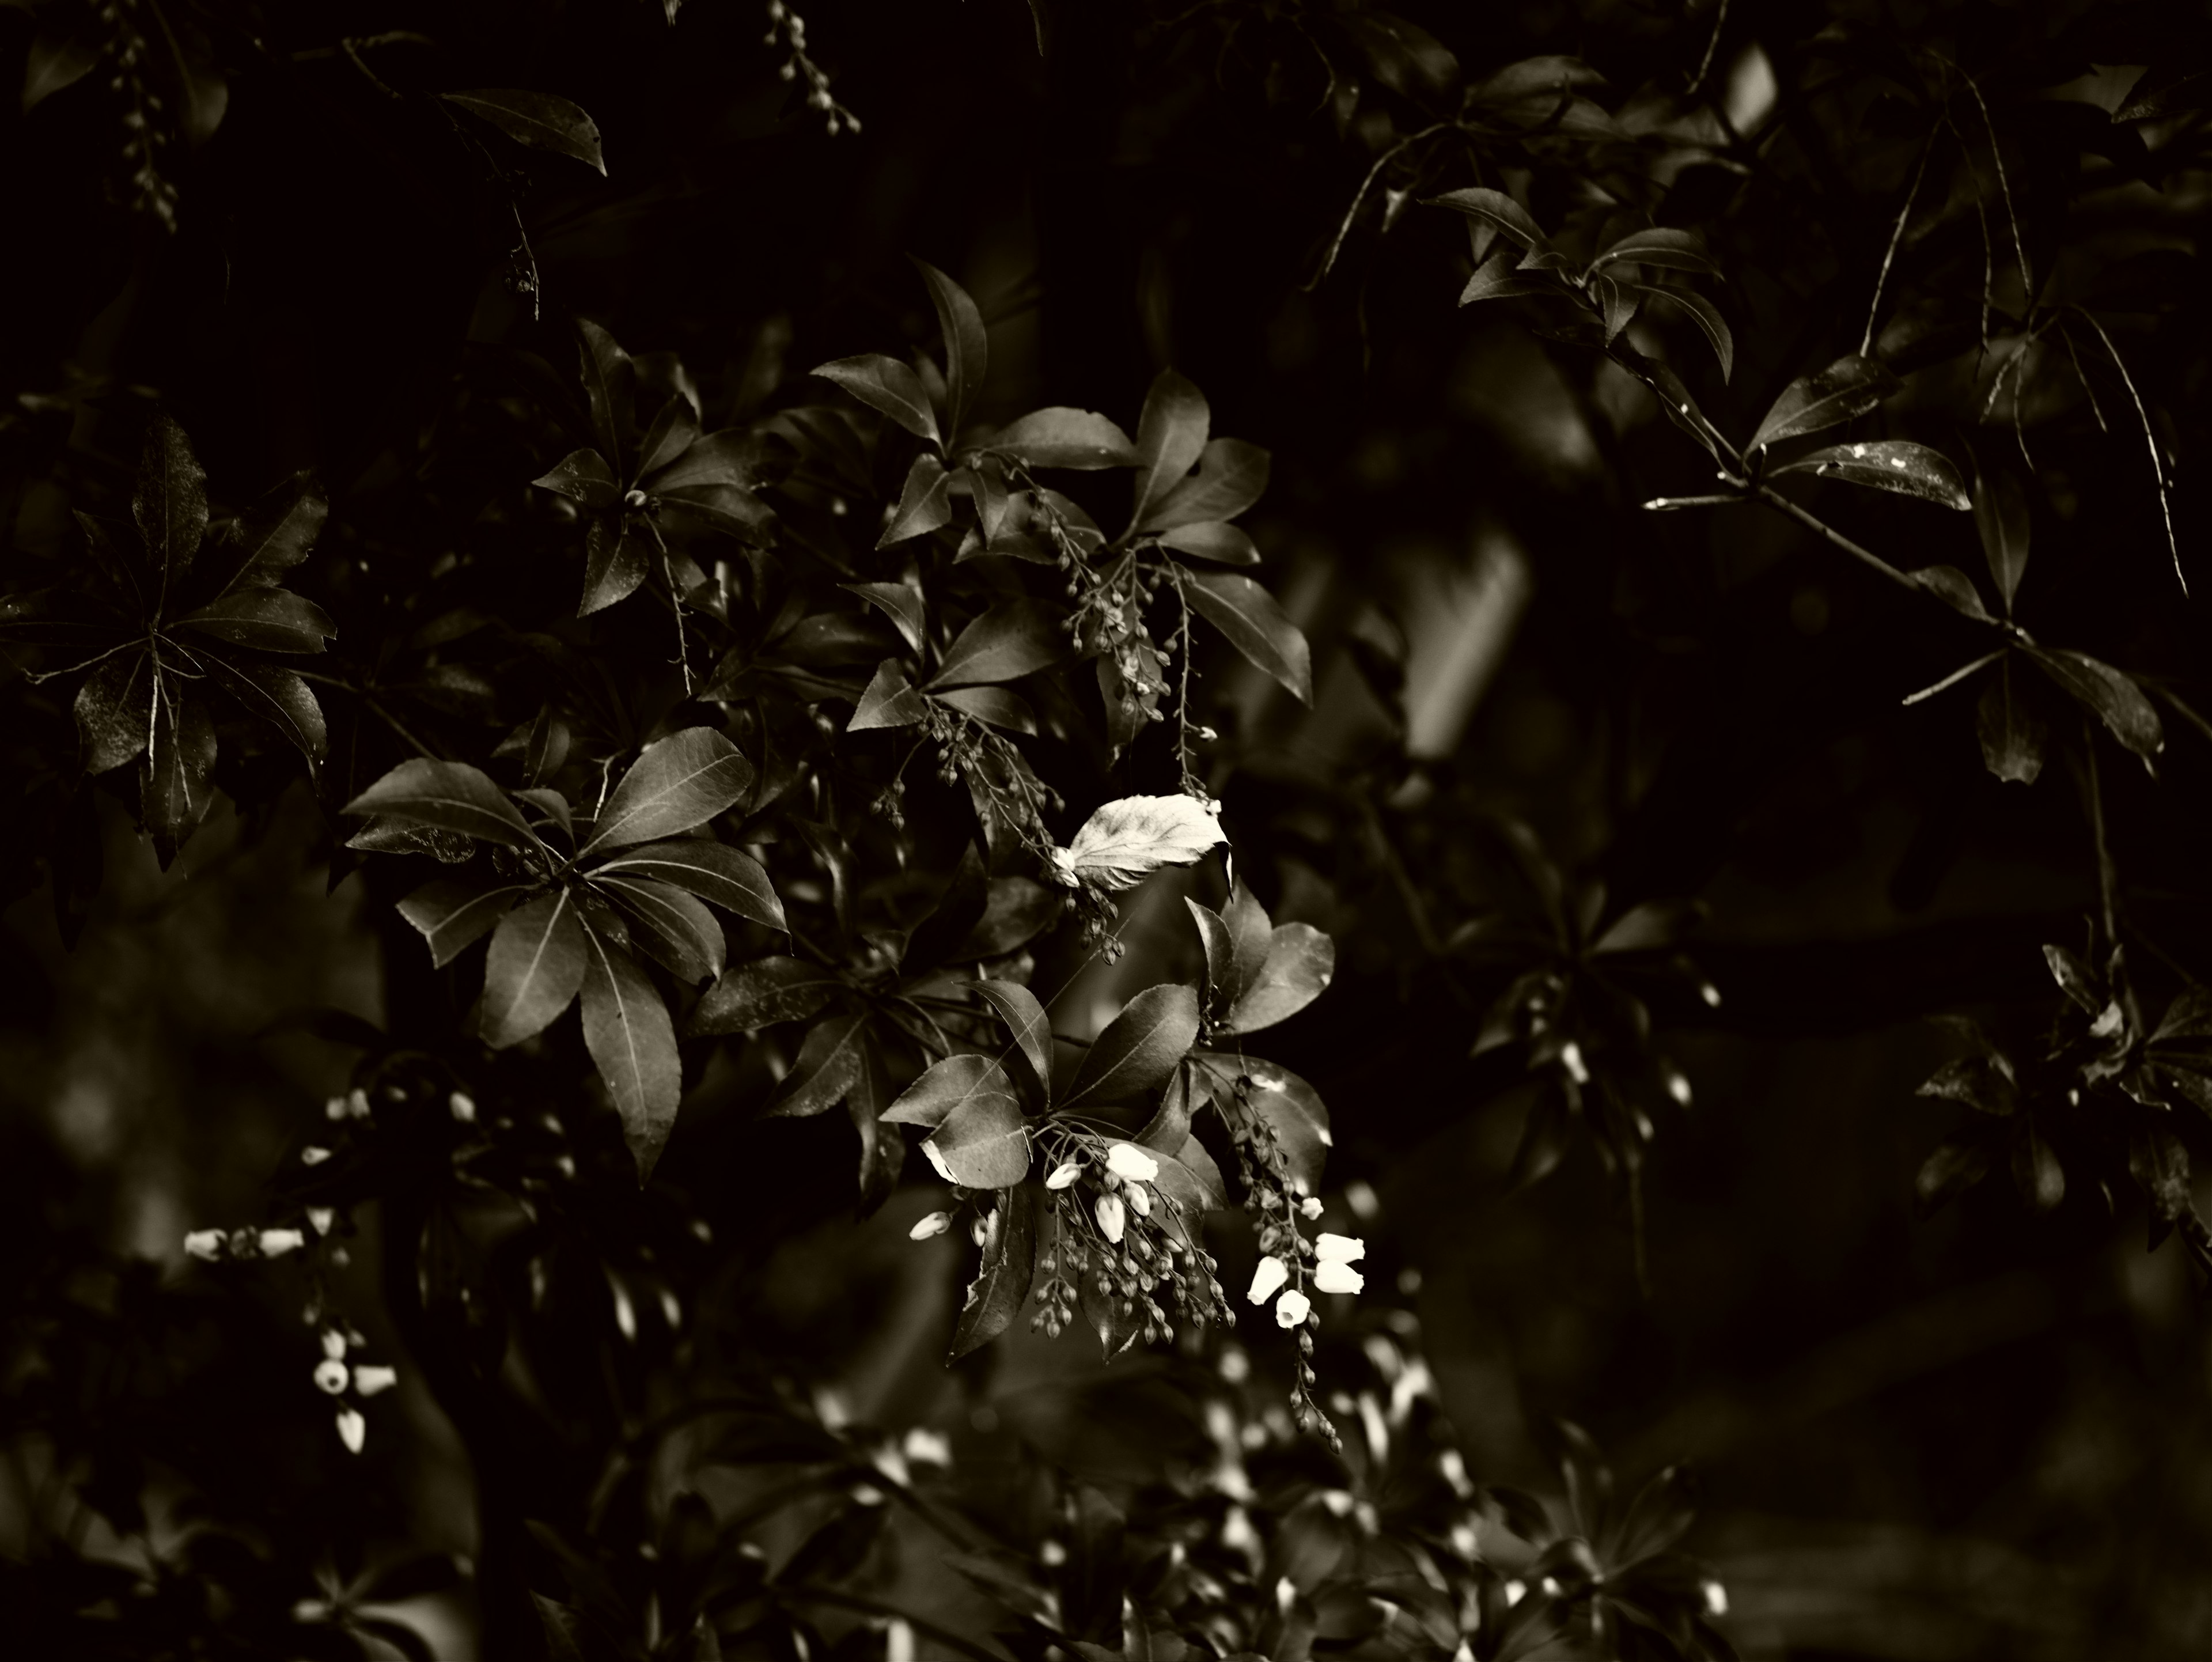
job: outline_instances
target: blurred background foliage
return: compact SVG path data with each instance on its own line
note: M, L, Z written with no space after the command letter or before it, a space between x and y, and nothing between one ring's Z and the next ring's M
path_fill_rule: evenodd
M549 462L497 415L522 354L565 367L572 317L602 321L638 350L676 350L714 410L742 421L799 401L807 366L933 335L904 257L935 264L975 295L991 329L984 416L1073 404L1130 423L1155 372L1173 366L1212 402L1214 422L1274 453L1273 489L1249 521L1267 579L1314 644L1310 709L1224 654L1206 667L1238 868L1279 918L1337 939L1338 982L1276 1053L1332 1104L1331 1215L1370 1241L1370 1312L1417 1316L1435 1400L1482 1481L1556 1494L1556 1421L1586 1426L1628 1481L1691 1462L1701 1487L1692 1545L1729 1590L1726 1629L1746 1655L1796 1658L2197 1657L2212 1643L2212 1351L2181 1244L2143 1251L2142 1207L2079 1181L2036 1216L2002 1180L1914 1217L1915 1172L1951 1125L1947 1106L1913 1095L1956 1044L1923 1019L1946 1010L2039 1020L2057 1002L2039 947L2080 944L2100 903L2075 779L2002 784L1983 767L1965 699L1899 707L1965 656L1956 619L1916 606L1778 516L1638 505L1710 489L1708 460L1603 356L1544 333L1541 302L1452 304L1470 271L1462 221L1416 198L1474 183L1506 188L1549 229L1592 236L1610 214L1701 229L1727 277L1733 374L1679 314L1644 319L1630 337L1741 435L1784 385L1856 350L1863 326L1906 380L1886 413L1962 464L2028 455L2037 491L2023 618L2186 697L2207 645L2172 553L2134 394L2169 477L2179 559L2197 587L2212 582L2190 483L2203 450L2203 10L2152 4L1473 5L825 1L807 12L806 69L779 78L792 48L757 5L572 0L441 4L0 4L0 511L9 559L58 558L71 508L118 498L156 404L191 433L212 476L258 484L312 467L333 502L323 548L338 569L408 549L423 557L527 508L522 484ZM97 1551L139 1495L173 1538L200 1508L286 1520L274 1549L331 1586L425 1553L481 1551L454 1432L382 1309L372 1213L335 1291L376 1355L398 1359L400 1412L357 1458L331 1440L286 1266L189 1267L186 1230L257 1214L265 1178L349 1083L350 1053L277 1020L307 1004L383 1021L388 953L359 874L325 893L331 837L271 756L167 873L137 838L126 806L97 798L69 857L102 851L104 879L55 878L44 844L12 850L0 1012L9 1402L57 1380L93 1464L53 1470L52 1423L16 1431L0 1508L11 1588L57 1527ZM1000 1481L1011 1513L1025 1463L1056 1464L1118 1493L1203 1457L1200 1364L1125 1357L1105 1367L1024 1333L948 1371L939 1353L966 1272L958 1238L912 1246L922 1190L856 1223L847 1131L810 1121L718 1131L714 1093L686 1102L707 1126L673 1175L716 1243L684 1346L700 1376L783 1373L811 1413L950 1440L969 1506ZM1633 1208L1585 1143L1532 1188L1507 1182L1549 1074L1469 1055L1504 977L1468 950L1550 865L1610 916L1642 900L1697 898L1696 971L1649 993L1691 1106L1662 1116ZM2208 775L2203 722L2170 711L2156 781L2108 746L2102 774L2130 922L2173 985L2212 966L2197 851ZM574 99L604 136L605 176L524 152L479 167L416 92L541 87ZM1093 1026L1139 987L1196 972L1182 897L1206 887L1164 877L1133 899L1120 965L1086 972ZM1966 516L1889 499L1812 499L1894 565L1978 567ZM2076 377L2051 342L2004 392L2026 265L2111 330ZM149 185L126 141L104 33L137 19L173 133ZM914 1536L885 1597L945 1629L981 1634L993 1617ZM467 1656L466 1595L394 1586L389 1602L447 1655ZM3 741L25 781L54 746L51 711L15 697ZM1509 64L1571 56L1535 94L1485 80ZM1438 119L1474 116L1503 137L1405 142ZM2130 121L2146 71L2183 89ZM857 131L803 103L818 72ZM1273 1334L1249 1364L1263 1382L1289 1365Z

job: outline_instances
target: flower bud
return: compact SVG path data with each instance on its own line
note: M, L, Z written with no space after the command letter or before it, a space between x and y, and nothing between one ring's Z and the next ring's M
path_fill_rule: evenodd
M331 1150L325 1147L312 1145L301 1148L299 1159L303 1165L310 1166L318 1166L331 1158Z
M1126 1219L1124 1204L1118 1196L1109 1194L1098 1196L1094 1207L1095 1215L1101 1232L1109 1242L1119 1245L1123 1238Z
M1316 1221L1322 1216L1323 1210L1322 1202L1316 1196L1308 1196L1300 1202L1299 1210L1301 1216L1308 1221Z
M459 1123L475 1123L477 1117L477 1106L472 1098L465 1092L455 1091L449 1096L448 1107L453 1118Z
M1126 1190L1128 1205L1141 1216L1149 1217L1151 1209L1149 1192L1141 1184L1131 1183Z
M329 1207L310 1207L306 1209L308 1221L318 1235L326 1235L335 1221L335 1209Z
M1050 1190L1061 1190L1072 1185L1080 1178L1084 1168L1080 1162L1070 1161L1059 1166L1046 1178L1045 1185Z
M347 1345L345 1336L336 1329L326 1329L320 1334L320 1343L325 1357L331 1361L342 1361L346 1352Z
M915 1241L926 1240L945 1233L951 1227L952 1219L949 1212L939 1210L927 1215L915 1224L909 1231L909 1239Z

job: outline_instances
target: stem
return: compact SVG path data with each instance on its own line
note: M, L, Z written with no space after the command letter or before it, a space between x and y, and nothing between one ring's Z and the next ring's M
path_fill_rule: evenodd
M1317 272L1310 282L1303 286L1305 292L1311 292L1328 276L1369 192L1382 169L1407 149L1438 133L1457 128L1457 122L1437 122L1404 138L1378 157L1370 167L1335 233Z
M1859 352L1862 357L1870 356L1881 299L1912 207L1934 149L1937 129L1931 129L1884 255L1869 307L1869 317Z
M1912 578L1837 531L1808 510L1793 502L1767 484L1755 484L1753 492L1756 498L1795 520L1882 576L1910 592L1924 597L1928 594Z

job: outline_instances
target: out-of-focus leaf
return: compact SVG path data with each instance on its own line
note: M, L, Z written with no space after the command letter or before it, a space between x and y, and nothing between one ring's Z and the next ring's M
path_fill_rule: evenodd
M155 417L142 453L132 501L133 518L138 527L158 586L172 595L191 567L204 536L208 520L204 475L181 428L166 415Z
M400 764L344 807L345 814L381 815L407 823L438 827L483 840L523 849L535 847L537 840L518 809L485 774L466 764L416 758Z
M711 727L687 728L647 746L608 799L581 853L672 837L711 819L742 799L755 776L752 765L725 735Z
M686 1022L686 1037L701 1037L755 1030L786 1021L802 1020L815 1014L844 988L843 980L834 971L788 956L774 955L732 966L701 999Z
M683 890L653 879L603 868L593 874L594 882L624 916L633 943L682 979L695 983L719 977L724 965L725 945L721 928L700 900Z
M849 732L908 726L921 721L928 714L927 700L911 686L898 660L886 659L879 666L863 694L846 729Z
M2063 1202L2067 1184L2062 1166L2036 1125L2031 1121L2013 1147L2012 1172L2021 1197L2038 1212L2050 1212Z
M1883 439L1826 447L1771 471L1773 476L1808 473L1911 496L1960 511L1970 510L1972 503L1964 482L1947 458L1928 447L1905 441Z
M165 871L212 807L214 791L210 778L216 756L217 735L203 700L182 685L172 685L157 697L150 746L142 761L141 814L155 846L159 864Z
M1183 587L1191 606L1231 642L1238 651L1304 703L1312 703L1310 649L1304 636L1291 623L1270 593L1252 580L1236 573L1194 573Z
M574 901L566 890L542 896L503 915L495 932L487 963L480 1035L494 1050L505 1048L539 1032L568 1007L585 979L586 948Z
M835 382L865 404L887 416L908 431L933 444L939 442L939 432L929 397L919 376L907 363L882 354L865 354L819 365L811 373Z
M1002 1195L990 1218L980 1271L968 1290L952 1340L950 1361L958 1360L1003 1332L1020 1312L1032 1287L1036 1258L1035 1222L1032 1200L1027 1187L1015 1187Z
M2014 1113L2021 1105L2018 1089L2009 1073L1991 1056L1977 1056L1956 1059L1946 1064L1917 1088L1917 1094L1962 1102L1979 1111L2001 1117Z
M1984 761L1990 772L2001 780L2032 784L2039 774L2044 760L2045 727L2041 720L2027 709L2013 684L2014 654L2006 652L1984 685L1977 706L1977 730Z
M951 476L936 456L926 453L915 458L906 478L897 508L875 544L878 549L928 533L949 523L952 516L950 497Z
M578 160L605 176L599 131L589 116L573 102L553 94L527 89L486 88L440 94L444 100L487 121L520 143Z
M1027 702L1009 690L996 686L973 686L933 693L930 696L937 702L994 727L1026 734L1035 734L1037 730L1034 712Z
M424 935L434 967L443 967L469 946L491 931L502 916L529 892L526 886L441 878L422 886L398 904L402 916Z
M956 962L993 958L1014 951L1042 933L1058 917L1066 897L1058 890L1020 875L990 879L982 912L949 955Z
M1031 1157L1027 1122L1005 1071L990 1063L981 1081L964 1091L949 1107L921 1148L945 1180L973 1189L1007 1189L1019 1183L1029 1171Z
M937 268L915 259L936 309L946 350L946 428L949 435L957 437L963 429L965 417L975 393L986 379L988 360L988 338L976 306L967 292Z
M931 690L1011 681L1062 661L1071 649L1060 609L1046 602L1027 598L1001 602L975 618L951 644L937 673L927 685Z
M623 947L589 919L583 930L586 958L580 993L586 1045L622 1119L625 1140L637 1165L641 1184L648 1178L673 1126L682 1088L681 1065L670 1016L655 988Z
M2099 717L2123 746L2148 760L2163 748L2163 727L2155 709L2130 676L2079 651L2034 647L2023 648L2027 656L2080 703Z
M2111 117L2114 123L2160 119L2212 107L2212 59L2200 45L2176 54L2171 60L2150 66L2130 87Z
M1977 461L1972 505L1977 529L2005 612L2009 617L2029 554L2030 519L2026 495L2017 478L2007 472L1984 472Z
M1571 1143L1573 1117L1569 1099L1563 1090L1540 1088L1529 1105L1521 1136L1505 1180L1509 1192L1517 1192L1540 1183L1564 1159Z
M47 98L73 84L95 67L99 60L96 52L75 38L41 34L33 37L27 54L21 108L25 116Z
M1139 1101L1158 1092L1189 1050L1198 1033L1199 1013L1195 992L1187 985L1168 983L1148 989L1133 997L1092 1044L1061 1102L1061 1106L1105 1105Z
M672 840L627 849L595 867L594 876L623 874L654 880L678 887L746 919L779 931L788 928L782 906L764 869L752 857L717 841L703 837Z
M325 639L336 636L336 626L320 609L302 597L278 587L236 588L176 620L175 627L193 630L230 643L264 652L288 654L318 654L323 652Z
M1196 386L1171 368L1156 376L1144 406L1136 441L1138 466L1131 529L1146 524L1156 505L1163 502L1199 460L1206 445L1211 414L1206 399Z
M766 1111L772 1117L810 1117L820 1114L843 1099L860 1078L864 1063L867 1018L863 1014L828 1018L810 1029L791 1071L785 1076Z
M1801 377L1790 384L1766 412L1746 451L1842 424L1871 411L1903 388L1896 375L1881 362L1854 354L1838 359L1817 374Z
M1266 490L1271 466L1270 454L1260 447L1234 439L1217 438L1207 442L1200 454L1196 472L1181 479L1155 502L1139 528L1153 532L1232 520L1253 506Z
M1259 563L1260 554L1251 537L1240 527L1219 521L1199 521L1175 526L1159 534L1160 544L1182 554L1226 564L1249 565Z
M1016 455L1030 466L1088 470L1138 465L1138 453L1126 434L1103 415L1065 406L1054 406L1030 412L981 442L985 449Z

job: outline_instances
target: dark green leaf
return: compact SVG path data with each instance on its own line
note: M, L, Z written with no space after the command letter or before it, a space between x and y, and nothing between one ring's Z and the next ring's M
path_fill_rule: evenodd
M608 332L589 320L578 320L582 373L593 430L601 455L617 479L627 477L627 462L631 453L628 441L634 431L632 410L636 379L632 360Z
M1245 985L1220 1027L1224 1032L1248 1033L1277 1024L1313 1002L1329 984L1334 969L1334 943L1329 936L1305 923L1290 923L1273 929L1267 953L1256 977Z
M1001 602L974 619L952 642L935 675L927 685L931 690L1012 681L1061 661L1071 650L1061 608L1047 602L1027 598Z
M2013 684L2014 654L2007 652L1984 685L1977 706L1977 728L1984 758L1990 771L2001 780L2033 783L2041 770L2044 757L2045 729L2042 721L2028 709Z
M948 435L957 437L963 429L966 415L987 375L988 359L988 338L976 306L966 291L936 268L915 259L915 263L927 284L939 321L946 353L946 425Z
M623 501L623 492L607 461L593 448L580 448L568 454L551 470L532 482L534 485L575 501L593 513L604 513L617 508Z
M666 400L641 442L635 472L641 480L672 466L702 435L696 411L688 398L679 394Z
M1031 1156L1027 1123L1005 1072L993 1065L985 1081L955 1100L921 1148L946 1181L973 1189L1006 1189L1020 1183L1030 1169Z
M1522 270L1519 258L1510 250L1501 250L1479 263L1460 294L1457 303L1462 307L1488 300L1540 295L1557 296L1567 292L1562 283L1548 271Z
M2032 1120L2013 1146L2012 1171L2015 1184L2023 1199L2037 1211L2047 1213L2063 1202L2067 1182L2061 1164Z
M1259 563L1260 554L1249 534L1236 525L1215 521L1200 521L1175 527L1159 534L1160 545L1186 555L1227 564L1249 565Z
M1304 636L1284 614L1272 594L1249 578L1230 573L1194 573L1182 586L1192 608L1219 630L1238 651L1307 704L1312 701L1310 649Z
M136 759L147 750L152 734L156 675L153 661L145 650L131 649L116 654L93 668L73 703L84 770L88 774L103 773Z
M621 1117L626 1141L636 1162L641 1184L649 1178L675 1122L682 1088L681 1063L668 1011L653 984L620 943L590 919L583 929L585 960L580 988L582 1021L586 1047Z
M1719 362L1725 382L1732 374L1734 349L1731 331L1717 308L1703 296L1686 289L1625 283L1624 288L1645 300L1658 298L1673 302L1690 316L1707 338Z
M1641 265L1717 276L1720 271L1700 236L1694 232L1670 228L1652 228L1630 234L1608 247L1593 261L1593 270L1623 261Z
M649 573L653 550L647 534L626 514L594 517L586 529L586 567L578 617L588 616L621 601L639 588Z
M653 494L714 486L727 486L749 493L780 481L788 473L794 454L787 441L774 435L729 428L701 437L659 471L641 479L641 485Z
M1206 448L1210 415L1205 397L1194 385L1171 368L1158 374L1147 395L1136 441L1138 465L1131 528L1146 524L1154 508L1181 484Z
M1632 321L1641 304L1641 296L1631 288L1607 277L1600 277L1593 280L1593 288L1602 301L1606 342L1609 347Z
M1034 712L1027 702L1009 690L996 686L974 686L933 693L930 696L937 702L977 720L1009 731L1034 735L1037 730Z
M776 518L760 498L745 490L721 483L659 487L653 495L653 504L664 519L732 538L756 547L767 545Z
M1990 614L1986 611L1970 576L1954 566L1942 564L1919 569L1909 574L1912 581L1963 615L1978 621L1990 622Z
M1524 251L1548 250L1550 245L1538 225L1517 203L1498 190L1473 186L1428 199L1424 204L1450 209L1477 221Z
M647 746L609 798L580 853L672 837L711 819L743 798L755 776L752 765L720 731L705 726L684 729Z
M904 482L901 499L892 517L880 534L875 546L879 549L933 532L949 523L952 516L950 497L951 476L936 456L927 453L915 457Z
M1232 520L1255 504L1266 490L1272 464L1268 451L1240 440L1220 438L1208 441L1200 454L1196 472L1181 480L1155 502L1139 529L1161 530Z
M533 1592L531 1597L539 1620L540 1630L544 1640L549 1662L587 1662L583 1647L584 1626L579 1613L544 1595Z
M902 727L922 721L928 713L927 699L909 685L902 667L896 659L886 659L879 666L863 694L847 728L848 732Z
M769 1116L800 1117L818 1115L841 1101L860 1080L866 1060L866 1015L853 1014L830 1018L816 1025L808 1032L795 1062L782 1081L766 1111Z
M343 807L344 813L382 815L405 823L442 828L487 841L526 849L536 846L536 839L520 812L488 776L466 764L417 758L400 764Z
M719 977L724 966L725 944L721 928L701 901L683 890L654 879L604 868L592 873L593 881L623 915L635 944L681 979L695 983Z
M1808 473L1912 496L1960 511L1970 510L1972 504L1964 483L1948 460L1932 448L1906 441L1884 440L1850 443L1818 450L1771 472L1774 476Z
M982 442L983 449L1015 455L1030 466L1090 470L1137 465L1137 449L1119 427L1101 414L1057 405L1029 413Z
M256 587L234 589L176 621L176 628L187 629L234 644L261 651L288 654L318 654L324 651L324 640L337 634L331 620L310 601L283 588Z
M566 1008L584 981L586 962L584 933L572 895L565 890L539 897L504 915L495 928L488 959L479 1036L494 1049L503 1049L539 1032Z
M406 921L423 934L435 967L443 967L469 946L493 929L501 916L529 892L526 886L442 878L422 886L399 903L398 910Z
M527 89L486 88L440 94L445 100L488 122L520 143L578 160L605 176L599 131L590 117L575 104L556 95Z
M1011 1080L998 1061L986 1055L961 1052L935 1062L895 1099L880 1117L890 1123L918 1125L934 1131L963 1105L980 1097L1013 1099Z
M1207 989L1206 1011L1208 1020L1218 1020L1236 1000L1243 985L1237 971L1232 939L1223 916L1194 899L1186 898L1186 904L1199 930L1205 955Z
M1062 1106L1105 1105L1140 1101L1158 1092L1189 1050L1198 1032L1199 1011L1194 989L1186 985L1170 983L1152 987L1136 995L1101 1033L1086 1054L1062 1102Z
M308 760L311 773L326 755L327 733L320 707L307 683L292 672L276 666L250 661L235 663L210 655L204 661L210 679L249 713L271 725Z
M2009 617L2029 554L2030 518L2026 495L2018 480L2008 472L1984 472L1977 460L1972 504L1977 529L2006 615Z
M217 551L203 546L199 563L204 574L220 559L220 568L199 592L219 594L239 583L273 582L306 557L327 517L327 504L304 473L273 490L232 526Z
M2039 648L2024 648L2027 655L2048 676L2100 720L2124 746L2148 760L2163 748L2163 728L2156 711L2132 679L2124 673L2079 651Z
M778 931L787 929L783 907L764 869L754 859L735 849L708 838L684 838L629 849L595 867L593 875L624 874L653 879L696 895L736 915Z
M204 475L181 428L166 415L155 417L142 453L132 502L133 517L140 531L156 582L164 594L173 594L190 569L209 522Z
M1021 1063L1009 1070L1023 1095L1036 1106L1042 1107L1052 1079L1053 1038L1048 1014L1030 989L1014 982L987 979L969 983L993 1008L1011 1035Z
M1884 364L1856 354L1840 358L1819 373L1800 378L1787 387L1765 416L1746 451L1836 426L1868 412L1902 389L1902 383Z
M775 955L732 966L701 999L686 1022L686 1037L700 1037L757 1030L785 1021L803 1020L816 1014L844 988L842 980L835 971L787 956Z
M1033 1203L1027 1188L1015 1188L1001 1196L990 1217L980 1271L969 1288L955 1330L949 1360L957 1361L997 1336L1013 1321L1028 1298L1033 1282L1036 1257Z
M158 691L150 749L145 756L141 783L141 813L164 871L211 807L214 792L210 779L218 747L216 731L203 701L184 684L173 680Z
M890 619L910 648L920 651L927 628L923 599L920 590L908 583L848 583L840 586L848 591L860 596Z
M927 393L919 376L908 364L882 354L866 354L818 365L811 373L836 383L862 402L885 415L909 432L933 444L939 442L939 430Z

